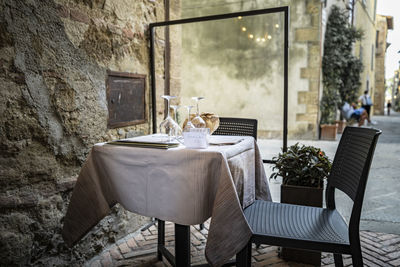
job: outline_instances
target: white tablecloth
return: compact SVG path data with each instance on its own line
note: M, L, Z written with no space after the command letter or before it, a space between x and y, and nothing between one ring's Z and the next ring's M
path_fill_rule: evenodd
M267 180L257 145L252 137L243 137L242 141L235 145L223 146L210 146L206 149L187 149L182 146L166 150L99 144L93 147L79 175L64 222L63 233L64 240L70 246L78 241L109 212L112 206L119 203L127 210L146 216L153 217L184 225L195 225L203 222L212 216L206 250L207 260L214 265L220 265L240 250L250 238L251 232L243 215L242 208L252 203L255 198L269 200L271 199Z

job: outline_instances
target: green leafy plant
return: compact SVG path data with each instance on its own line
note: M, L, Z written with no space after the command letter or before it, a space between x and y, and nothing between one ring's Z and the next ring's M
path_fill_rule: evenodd
M297 143L288 148L287 152L283 152L272 159L275 161L273 169L274 172L271 174L270 179L275 179L279 176L283 178L282 185L290 185L311 187L322 188L324 179L329 175L331 168L331 162L329 159L321 149L311 146L300 145Z
M352 48L355 41L362 39L363 33L362 31L351 26L348 21L347 12L342 10L337 6L333 6L329 15L326 29L324 45L324 53L322 63L323 87L323 94L320 107L321 111L321 124L329 124L334 122L336 118L336 112L338 108L342 106L344 102L352 103L357 101L358 90L361 84L360 77L363 67L362 63L358 58L353 55Z
M397 112L400 112L400 93L399 95L398 91L396 91L396 96L393 101L392 104L392 109Z

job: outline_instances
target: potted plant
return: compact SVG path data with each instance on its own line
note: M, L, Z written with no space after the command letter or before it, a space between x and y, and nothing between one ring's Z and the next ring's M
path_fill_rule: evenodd
M339 98L337 92L333 88L329 87L324 87L320 107L321 112L320 125L320 140L336 140L337 131L338 125L336 122L336 118L337 104L335 104L339 102Z
M295 204L300 205L322 207L323 199L323 189L324 181L330 173L331 167L331 161L321 149L311 146L300 145L297 143L294 145L290 146L286 152L279 153L279 156L273 158L274 164L272 173L269 179L275 179L282 176L281 195L281 203ZM321 263L321 253L284 248L280 252L280 256L286 260L295 261L319 266Z
M363 67L361 61L353 55L353 45L356 40L361 40L363 34L361 30L355 28L349 24L347 11L333 5L329 15L326 29L324 45L324 53L322 61L323 93L321 100L320 111L320 139L327 140L336 140L337 126L337 122L343 127L343 118L337 121L337 110L342 106L344 102L351 103L356 101L358 90L360 86L360 75Z

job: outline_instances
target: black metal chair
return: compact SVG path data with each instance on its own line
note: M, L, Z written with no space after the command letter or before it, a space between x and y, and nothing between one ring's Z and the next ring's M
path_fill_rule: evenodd
M214 135L223 135L244 136L253 136L256 140L257 138L257 127L258 123L256 119L236 118L221 117L219 118L220 122L219 126L217 129L213 134Z
M334 253L335 266L343 266L342 254L348 254L352 255L353 266L363 266L359 232L359 225L362 206L367 180L376 144L381 131L375 129L356 127L346 127L340 141L333 163L326 190L326 198L327 208L321 208L277 203L257 200L243 212L253 233L250 241L237 255L237 266L251 266L251 246L252 242L278 246ZM335 189L342 191L353 200L353 205L349 225L344 220L335 207Z

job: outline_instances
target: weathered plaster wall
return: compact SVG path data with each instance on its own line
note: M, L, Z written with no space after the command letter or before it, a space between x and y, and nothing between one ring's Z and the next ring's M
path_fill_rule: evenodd
M169 26L169 56L167 50L167 44L166 35L167 27L163 26L155 27L156 38L155 43L160 48L156 50L155 55L159 60L157 60L155 65L156 79L156 99L157 121L158 126L165 117L166 111L166 102L160 97L165 94L170 95L179 96L181 88L181 68L182 30L180 26ZM181 18L181 0L169 0L169 20L176 20ZM179 104L179 99L171 101L171 104ZM167 57L170 58L168 67L168 62Z
M147 29L149 23L165 19L163 1L145 0L84 0L51 0L47 1L23 0L0 0L0 150L0 265L78 265L86 258L101 250L104 246L137 229L149 218L140 217L126 211L120 207L115 207L111 215L105 218L85 239L72 249L66 248L60 235L63 219L78 172L91 146L95 143L149 132L150 122L135 126L109 130L107 126L107 114L105 81L107 69L148 75L149 63ZM156 47L162 56L163 45L161 40ZM145 100L149 103L148 87ZM161 62L161 56L156 61Z
M375 92L375 54L376 32L375 24L376 18L376 7L375 0L365 1L365 5L360 1L355 1L354 14L354 25L355 27L363 30L363 38L361 41L357 41L355 47L355 55L361 58L364 68L361 74L361 86L359 91L359 95L362 95L365 90L369 89L369 94L374 102ZM373 114L374 110L372 107L371 114Z
M201 111L208 111L215 112L221 116L256 117L259 122L259 136L266 138L276 138L282 135L283 110L283 15L266 15L251 18L233 19L224 21L190 24L183 26L182 57L182 102L190 104L190 96L203 95L207 98L201 103ZM320 28L321 2L315 0L301 1L280 0L260 1L188 0L183 2L182 9L182 17L193 17L290 5L290 34L289 69L289 138L316 138L318 117L320 72ZM256 36L251 41L248 36L251 30L261 36L268 32L272 38L256 43ZM242 26L246 26L246 32L242 32ZM275 24L279 24L281 28L274 28Z
M375 56L375 86L374 109L374 114L380 115L384 115L385 99L385 90L386 92L385 83L385 60L387 45L387 37L388 31L387 16L377 15L376 26L378 32L377 37L378 38Z

